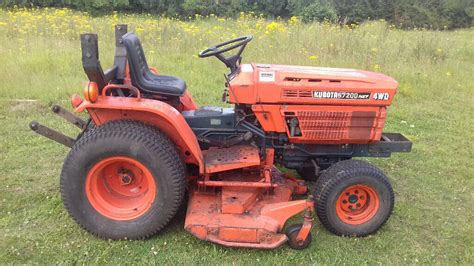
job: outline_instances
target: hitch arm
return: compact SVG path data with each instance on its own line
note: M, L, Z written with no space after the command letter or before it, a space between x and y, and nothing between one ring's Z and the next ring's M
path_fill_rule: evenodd
M32 121L29 126L30 128L38 134L55 141L68 147L72 148L76 140L59 132L55 130L45 126L36 121ZM62 107L58 105L53 105L51 109L57 115L69 122L83 131L87 128L87 122Z
M82 119L70 112L58 105L53 105L52 107L52 111L59 116L63 118L74 125L81 129L85 129L87 123Z
M52 140L53 140L70 148L74 145L75 141L74 139L48 127L42 125L36 121L32 121L29 126L32 130L41 135Z

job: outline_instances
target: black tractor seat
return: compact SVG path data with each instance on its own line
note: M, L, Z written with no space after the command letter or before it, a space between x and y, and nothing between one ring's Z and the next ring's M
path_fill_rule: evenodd
M186 85L185 81L177 77L171 76L157 75L151 72L148 66L141 43L137 36L133 33L128 33L122 36L123 43L126 48L132 84L140 90L147 93L167 96L178 97L183 95L186 89Z

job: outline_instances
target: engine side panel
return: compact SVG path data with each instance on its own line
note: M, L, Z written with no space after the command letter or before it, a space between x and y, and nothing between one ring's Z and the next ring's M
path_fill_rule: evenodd
M312 106L304 105L253 105L252 109L265 132L269 132L286 133L290 143L315 144L364 144L376 142L380 140L386 117L386 108L373 106L320 106L316 105Z

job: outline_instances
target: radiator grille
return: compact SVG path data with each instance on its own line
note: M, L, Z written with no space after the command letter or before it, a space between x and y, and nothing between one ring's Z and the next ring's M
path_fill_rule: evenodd
M338 131L332 130L332 131L312 130L307 130L302 132L305 138L317 140L339 140L344 138L345 131Z
M298 118L302 134L305 138L321 140L338 140L344 138L344 129L350 126L351 112L341 111L299 111L296 113Z
M288 89L284 89L282 92L282 97L287 98L311 98L312 96L312 91L310 90L306 90Z
M295 114L298 119L301 132L303 138L313 140L323 140L336 141L344 139L360 139L369 138L374 125L374 121L377 113L373 112L334 111L296 111Z

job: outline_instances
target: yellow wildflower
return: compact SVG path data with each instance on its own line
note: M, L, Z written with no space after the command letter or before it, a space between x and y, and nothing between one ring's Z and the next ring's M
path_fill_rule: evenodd
M271 21L271 23L267 25L266 30L270 32L271 34L271 32L280 31L280 32L285 30L285 26L281 23L273 21L272 23Z
M294 26L299 24L300 22L298 17L294 16L293 16L289 19L288 23L290 23L288 24Z

